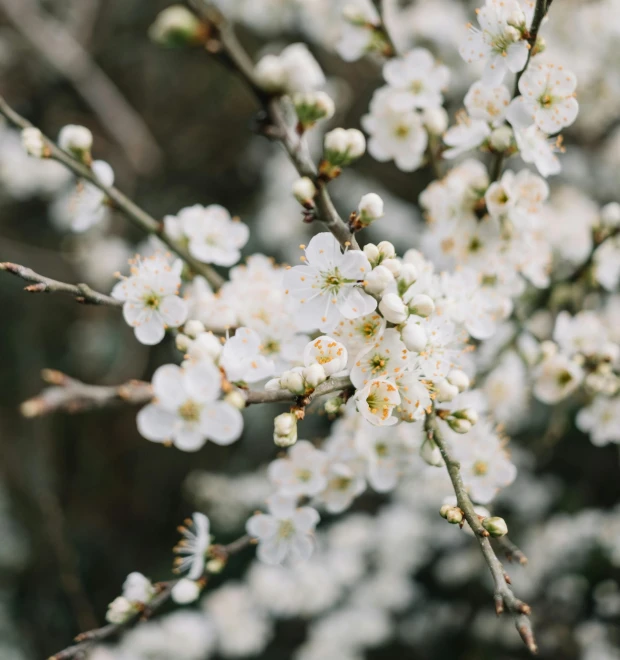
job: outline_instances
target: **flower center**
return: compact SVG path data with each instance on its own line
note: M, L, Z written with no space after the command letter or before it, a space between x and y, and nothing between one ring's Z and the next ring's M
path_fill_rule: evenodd
M276 340L272 339L263 343L262 348L262 354L269 355L279 353L280 349L280 342Z
M294 535L295 529L292 521L287 519L288 520L281 520L279 526L278 532L278 536L282 539L289 539Z
M410 86L411 91L415 94L417 94L421 93L424 87L422 81L418 80L413 80Z
M338 477L332 481L333 488L340 491L344 491L348 489L353 479L346 477Z
M404 138L408 136L411 130L410 126L404 124L400 124L395 128L394 132L396 136L400 138Z
M296 473L297 479L305 483L309 481L312 477L312 473L309 469L301 468L296 471Z
M553 98L548 94L544 94L539 98L539 102L543 108L549 108L553 103Z
M375 373L384 369L390 359L380 354L376 354L369 360L369 364L372 369L372 372Z
M185 421L190 422L195 422L199 421L201 409L201 405L192 400L186 400L178 409L178 413L181 418Z
M488 463L481 460L479 460L474 463L473 467L473 471L475 475L480 476L485 476L488 472Z
M557 384L563 387L569 384L573 379L572 375L568 370L564 370L557 374Z
M332 361L333 357L327 355L323 355L316 357L317 364L326 364Z
M157 294L153 292L150 292L144 296L143 300L144 306L150 309L154 310L158 310L161 303L162 298Z
M386 443L377 443L375 446L375 451L378 457L386 457L388 454L388 447Z
M338 293L338 292L343 285L353 281L343 278L337 267L333 271L325 272L323 274L323 290L327 290L334 294Z

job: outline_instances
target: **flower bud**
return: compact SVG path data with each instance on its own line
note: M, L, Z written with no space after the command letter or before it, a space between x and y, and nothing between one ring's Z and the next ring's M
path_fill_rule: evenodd
M558 347L556 343L550 340L545 341L541 342L540 347L543 359L548 359L556 355L558 351Z
M601 212L601 222L606 226L610 228L615 228L620 226L620 204L616 202L611 202L602 207Z
M180 333L175 337L175 344L178 350L183 353L187 352L192 342L189 337L184 334Z
M336 128L325 135L324 141L325 157L331 165L340 166L347 165L359 158L365 153L366 143L364 135L358 129L350 129Z
M504 125L499 127L492 131L489 139L491 147L495 150L501 152L505 151L511 146L513 139L513 130L508 126Z
M325 92L319 91L299 93L293 97L293 101L299 122L304 129L309 128L315 124L319 119L329 119L334 115L335 107L333 100Z
M292 446L297 440L297 418L295 414L290 412L278 415L274 420L274 443L279 446L284 447Z
M352 159L358 159L366 152L366 140L364 135L359 129L348 129L349 149L349 154Z
M427 438L424 441L420 449L420 457L429 465L437 467L443 466L443 461L440 450L435 443Z
M399 276L401 269L401 263L398 259L394 258L390 258L388 259L384 259L381 263L381 265L389 270L395 278Z
M470 380L466 374L462 370L455 369L448 372L447 379L450 384L456 386L461 393L470 387Z
M426 347L428 339L425 331L423 327L413 319L409 319L401 330L401 338L407 349L411 351L419 353Z
M384 203L381 197L375 193L366 193L361 199L358 206L359 218L361 225L365 227L369 225L374 221L384 216Z
M261 58L255 67L254 73L256 81L263 90L273 93L280 92L284 90L286 83L286 70L279 57L273 54L269 54Z
M242 411L246 406L246 399L244 395L237 389L233 389L224 396L223 400L230 405Z
M382 260L386 259L390 259L396 256L396 252L394 246L391 242L387 241L381 241L377 246Z
M106 619L109 623L118 624L122 624L129 620L133 616L137 613L137 608L133 603L123 596L116 597L108 606L108 609L106 615Z
M403 292L407 290L418 278L419 275L417 267L415 265L407 263L402 263L399 278L399 288L402 288Z
M446 518L447 516L448 511L449 511L453 508L455 508L450 504L443 504L439 512L441 517Z
M27 127L22 130L21 135L22 146L28 155L38 158L43 158L46 150L45 142L41 132L38 128L32 127Z
M309 177L302 177L295 181L292 187L293 194L299 203L305 206L312 205L315 196L317 192L315 185Z
M326 380L327 380L327 374L321 364L315 363L303 369L302 374L307 387L314 389Z
M441 135L446 131L449 121L448 115L445 109L441 107L430 107L424 109L421 116L423 124L429 133L436 136Z
M463 420L467 420L471 425L475 425L478 422L479 418L477 411L472 408L467 408L458 410L453 413L452 416Z
M306 389L303 376L300 369L292 370L286 371L281 375L279 380L281 389L289 390L293 394L299 395L304 393Z
M195 360L208 359L214 361L218 359L222 350L222 345L220 341L210 330L209 332L201 332L191 344L187 350L189 357Z
M193 339L194 339L201 333L205 332L205 328L203 323L200 320L190 319L184 324L183 331L186 335Z
M151 26L149 30L149 36L154 42L167 47L176 47L200 43L201 39L204 34L204 30L201 22L194 14L182 5L174 5L161 11L155 21Z
M507 524L503 518L495 516L483 518L482 523L483 528L493 537L501 537L507 534L508 532Z
M364 288L369 294L380 295L390 284L394 282L394 278L391 272L382 265L376 267L365 276L365 283Z
M218 557L209 560L205 566L206 571L211 574L217 574L221 573L226 566L226 560L222 557Z
M458 388L452 385L446 380L442 379L435 383L436 397L437 395L437 401L442 402L448 402L455 398L459 394Z
M265 391L278 391L284 389L281 385L281 378L272 378L267 381L264 386Z
M427 294L415 294L408 304L411 313L421 317L427 317L434 312L435 305L432 299Z
M386 320L392 323L397 324L403 323L408 318L409 314L407 307L399 296L393 293L387 293L382 299L379 304L379 310Z
M201 591L200 586L193 580L186 578L182 578L172 587L171 594L172 600L178 604L188 604L197 600Z
M76 125L66 125L61 129L58 139L58 144L61 149L72 154L85 163L89 165L92 159L90 153L93 141L93 136L90 130L84 126Z
M324 409L327 414L336 414L340 412L344 404L344 400L340 397L334 397L329 399L325 402Z
M472 425L468 420L454 417L449 417L446 421L451 429L457 433L462 434L468 433L471 429Z
M462 523L464 518L463 513L458 507L451 507L446 513L445 517L447 521L451 524L458 524Z
M380 253L378 247L371 243L369 243L364 246L363 251L369 261L372 265L376 264L380 257Z

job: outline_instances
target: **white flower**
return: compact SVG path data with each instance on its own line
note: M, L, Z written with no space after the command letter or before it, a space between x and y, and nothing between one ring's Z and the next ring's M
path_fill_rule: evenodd
M394 329L387 329L375 344L362 350L357 356L351 372L351 381L356 388L363 388L369 380L398 374L405 370L409 363L409 353L400 338L398 331Z
M201 589L199 585L196 581L186 578L182 578L174 585L171 591L171 596L174 602L181 604L188 604L196 601L200 595Z
M178 528L184 537L174 549L179 556L175 561L175 571L180 572L188 571L187 578L191 580L198 580L204 573L207 552L211 543L210 524L208 517L201 513L195 512L191 519L185 520L185 525Z
M353 320L342 320L335 328L332 334L342 342L347 347L349 364L347 368L351 368L358 353L366 346L371 345L378 340L385 330L386 326L386 321L378 313L373 313Z
M139 432L149 440L157 442L171 442L178 448L184 451L198 451L209 438L218 445L228 445L238 439L243 429L243 419L239 410L225 402L219 401L221 376L219 370L211 363L204 361L183 369L173 364L161 366L155 373L152 382L155 399L138 413L137 422Z
M149 602L154 596L156 592L151 581L139 572L132 572L127 577L123 585L123 589L122 596L131 602L144 604Z
M464 99L464 103L470 118L477 120L482 120L495 126L499 126L503 121L511 99L511 93L505 85L499 85L495 87L491 87L484 85L480 80L471 85Z
M267 502L269 514L256 514L247 521L246 528L248 533L259 540L257 555L260 560L269 564L280 564L288 557L294 560L306 560L311 556L313 549L313 533L320 516L315 509L308 507L295 508L295 498L281 496L276 494L270 497Z
M446 66L438 65L430 52L423 48L415 48L407 53L404 57L394 58L387 61L383 68L383 75L388 84L395 92L392 97L392 103L394 110L405 111L416 108L439 107L443 101L442 91L447 87L449 79L449 70Z
M222 266L231 266L238 262L241 256L241 248L247 243L249 232L247 225L232 219L229 213L224 207L215 204L204 207L198 204L193 206L184 208L175 216L166 216L164 220L166 233L176 240L182 236L188 238L188 250L193 257L202 262L211 263Z
M59 133L58 142L59 147L65 151L73 153L82 156L89 153L93 142L93 136L90 130L84 126L76 125L65 125Z
M570 395L580 384L584 377L583 368L564 354L558 353L544 359L535 372L534 395L541 401L548 404L555 404Z
M371 136L368 143L368 150L371 156L382 163L393 159L398 168L404 171L412 171L421 166L428 141L428 136L419 114L412 110L400 110L394 103L394 91L386 86L376 91L370 105L370 114L363 116L361 122L365 131Z
M413 422L422 420L431 407L432 401L429 389L422 381L422 371L417 369L402 372L392 378L397 386L401 401L396 410L398 417L404 421L409 422Z
M21 132L21 139L22 145L27 154L36 158L43 158L45 153L46 147L42 133L37 127L26 127Z
M397 423L398 419L392 415L393 409L401 403L401 398L397 387L391 382L385 379L380 378L371 380L361 389L356 392L355 397L356 406L362 417L375 426L389 426Z
M382 298L379 304L379 310L386 320L395 324L400 324L407 320L409 314L409 310L407 306L399 295L395 293L387 293Z
M143 344L150 345L159 343L164 337L166 327L178 327L185 321L187 314L187 303L178 296L181 280L178 269L171 267L164 255L156 254L148 258L136 257L131 270L131 275L114 286L111 296L124 302L123 313L126 322L133 327L136 338Z
M527 163L533 163L543 177L547 177L559 173L561 169L560 161L555 154L560 148L558 140L552 140L535 125L533 124L527 128L521 128L513 123L514 134L521 158ZM509 113L508 120L512 122L509 108Z
M316 186L309 177L302 177L295 181L292 187L292 191L295 198L303 205L311 204L317 192Z
M284 71L285 88L288 93L299 92L309 92L317 89L325 84L325 77L319 64L304 43L294 43L283 49L279 56L279 59Z
M234 336L226 341L222 350L219 365L225 370L227 378L232 382L238 382L255 383L272 375L274 370L274 364L272 360L261 354L261 339L257 331L244 327L237 329Z
M579 429L589 434L592 443L597 446L603 446L611 442L620 443L620 397L613 398L602 396L597 396L590 405L580 410L577 415L576 420L576 424Z
M473 501L481 504L485 504L491 501L499 489L507 486L513 482L516 477L517 470L504 451L502 444L490 425L486 420L482 420L465 435L454 439L452 445L455 458L460 461L463 481Z
M166 46L176 46L194 42L198 39L203 27L196 15L183 6L178 4L166 8L158 14L156 19L149 29L149 37L156 43Z
M391 271L383 265L378 265L371 272L367 274L364 285L364 289L369 293L375 295L380 295L389 287L394 283L394 277Z
M336 461L329 465L327 471L326 486L318 496L319 501L322 502L328 512L334 514L340 513L347 509L353 500L365 490L366 486L365 480L361 471L354 468L354 466L341 462Z
M328 377L333 375L345 369L347 364L348 356L347 349L342 344L331 337L324 335L308 343L304 351L304 364L308 367L314 364L320 364Z
M341 318L354 319L370 313L376 308L376 300L363 291L360 286L370 269L370 265L364 253L358 250L348 250L343 254L338 243L331 233L321 233L312 238L305 250L306 265L293 267L284 273L284 281L287 294L300 303L296 317L301 327L309 329L318 327L327 332L338 323Z
M565 311L560 312L557 317L553 334L553 338L563 352L570 356L579 353L590 358L596 358L603 355L609 343L608 331L599 315L595 311L582 310L574 316Z
M423 350L427 343L428 339L425 331L416 318L410 318L401 329L401 339L408 350L419 353Z
M447 130L443 137L444 143L450 147L442 153L443 157L449 159L455 158L470 150L474 149L481 145L491 135L491 130L486 121L466 118L461 118L461 122Z
M529 118L529 123L534 122L539 129L548 134L554 134L575 121L578 113L578 103L575 98L575 91L577 82L574 74L561 66L546 62L542 63L535 62L528 67L519 80L519 90L521 95L514 99L511 105L522 105L519 115L525 118ZM513 118L518 115L511 112Z
M370 0L356 0L355 4L348 4L342 9L343 18L339 40L335 46L337 53L346 61L355 61L376 47L376 33L375 26L379 25L379 17L375 8Z
M620 281L620 237L616 236L605 240L596 250L594 254L594 275L597 281L608 291L613 292L617 287Z
M366 147L366 141L364 135L358 129L344 129L339 127L327 132L324 138L325 159L332 165L341 166L347 165L359 158L364 154Z
M381 197L375 193L366 193L361 199L358 206L359 219L363 226L367 226L384 215L384 203Z
M486 0L485 6L476 11L480 30L470 27L470 33L460 46L459 51L464 60L470 63L477 60L485 60L486 64L482 80L484 84L494 86L500 84L508 71L515 73L523 69L528 59L528 43L522 39L521 31L525 29L525 16L518 0Z
M328 377L325 370L321 364L317 363L314 363L302 369L302 375L307 387L314 390L319 385L325 381Z
M325 119L329 119L335 114L335 105L332 99L325 92L319 91L311 91L313 92L296 93L293 98L293 102L298 119L301 125L304 129L311 128L318 120Z
M326 487L327 483L326 472L327 456L324 452L317 449L308 441L300 440L288 451L287 458L277 459L269 465L268 474L271 481L277 488L280 495L295 497L316 495Z
M286 447L293 445L297 442L297 418L294 413L288 412L290 413L282 413L274 418L274 443L279 446Z
M116 624L123 624L135 615L139 610L138 606L124 597L120 596L110 603L106 615L106 619L109 623Z
M277 55L271 54L267 54L260 59L257 63L254 70L255 79L262 89L268 92L279 92L284 90L286 83L286 72L283 63Z

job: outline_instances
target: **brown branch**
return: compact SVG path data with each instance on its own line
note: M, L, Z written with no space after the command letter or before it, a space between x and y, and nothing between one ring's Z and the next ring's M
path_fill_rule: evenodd
M75 639L76 644L66 648L51 656L48 660L67 660L80 656L94 644L98 643L117 635L125 629L142 621L148 620L165 604L170 600L172 589L179 580L172 580L158 583L154 585L160 592L147 604L144 610L122 624L111 624L79 634ZM227 545L215 545L210 547L210 554L225 562L231 556L240 552L252 543L251 537L245 535ZM205 571L203 579L209 576L209 572Z
M507 576L491 545L488 532L484 529L471 501L463 482L460 471L460 464L452 455L448 445L444 440L439 430L437 418L434 410L425 418L425 429L429 439L435 442L440 451L443 458L457 498L457 503L474 533L479 544L484 558L490 570L494 583L494 597L495 607L498 617L506 609L513 615L516 628L529 651L533 654L537 654L537 648L529 617L531 607L516 597L509 585Z
M266 117L265 135L280 142L283 146L300 176L308 176L314 181L318 191L316 205L318 218L336 238L342 246L349 246L355 249L360 249L353 233L346 222L339 215L326 188L325 182L319 179L317 168L309 153L303 135L299 135L286 119L282 105L282 99L277 95L266 93L256 81L253 62L237 38L231 26L204 0L188 0L191 7L213 28L214 36L207 44L207 51L229 68L238 73L254 94L264 110Z
M328 379L307 395L298 396L286 390L266 391L249 391L246 395L246 405L265 403L297 402L299 406L304 407L308 405L315 399L324 395L348 389L352 386L349 376L344 377L333 377Z
M526 556L517 545L512 542L507 536L496 538L496 543L500 546L509 562L515 561L522 565L527 564L528 560Z
M26 417L36 417L46 415L56 411L62 411L73 413L102 408L112 404L127 403L136 405L149 402L153 397L150 383L136 380L132 380L120 385L112 386L105 386L89 385L68 376L59 371L48 369L44 369L41 374L44 381L51 385L35 397L23 402L20 407L21 413Z
M186 262L195 273L204 276L215 289L220 288L224 281L222 277L211 267L193 258L185 248L175 242L164 233L162 224L138 206L114 186L107 186L100 181L89 167L56 146L54 142L44 136L44 141L50 157L61 163L79 177L91 183L102 191L113 202L115 207L122 211L133 224L148 234L156 235L161 241ZM0 96L0 114L4 115L9 122L21 129L32 127L32 124L10 107L4 99Z
M79 283L74 285L55 280L41 275L26 267L14 263L6 262L0 262L0 271L5 271L33 284L25 287L25 290L31 293L44 293L55 292L66 293L75 297L77 302L99 305L105 305L117 307L121 307L124 303L105 294L93 290L87 284Z
M94 61L91 56L66 28L64 24L48 13L41 11L34 0L0 0L0 6L18 31L41 56L46 63L71 82L76 90L99 117L104 127L121 147L132 166L139 173L149 173L162 162L162 153L153 136L138 113L130 105L114 83Z

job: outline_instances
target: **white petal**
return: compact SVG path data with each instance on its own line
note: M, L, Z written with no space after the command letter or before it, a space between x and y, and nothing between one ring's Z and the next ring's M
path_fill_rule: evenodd
M154 393L164 407L171 410L178 408L183 402L187 400L187 396L184 385L183 374L183 370L178 366L173 364L169 364L158 368L153 375L152 384Z
M338 303L338 308L340 312L345 318L354 319L372 312L377 308L377 301L371 296L358 288L353 288L343 301Z
M186 320L188 309L187 302L176 295L168 295L162 301L159 311L164 322L170 327L178 327Z
M139 342L146 345L155 345L162 341L165 335L164 325L159 315L153 314L150 319L142 323L134 328L134 333Z
M182 451L193 452L198 451L206 443L206 439L203 433L197 428L191 428L186 425L175 433L173 440L176 447Z
M236 408L224 402L220 401L207 405L201 417L201 428L210 440L219 445L223 446L231 444L239 438L243 430L243 417L240 411Z
M313 531L320 519L320 517L317 511L311 507L302 507L296 510L293 515L293 522L296 530L306 532Z
M218 368L212 363L206 360L203 360L187 367L183 375L183 383L185 390L191 398L201 402L211 402L216 400L220 394L221 378L221 374Z
M176 415L164 409L157 404L149 404L140 410L137 416L137 425L139 433L144 437L149 440L157 442L161 442L172 439L177 419Z
M273 537L277 532L278 528L278 524L276 520L273 516L265 514L256 514L248 519L246 523L246 530L249 535L261 539L267 539Z

